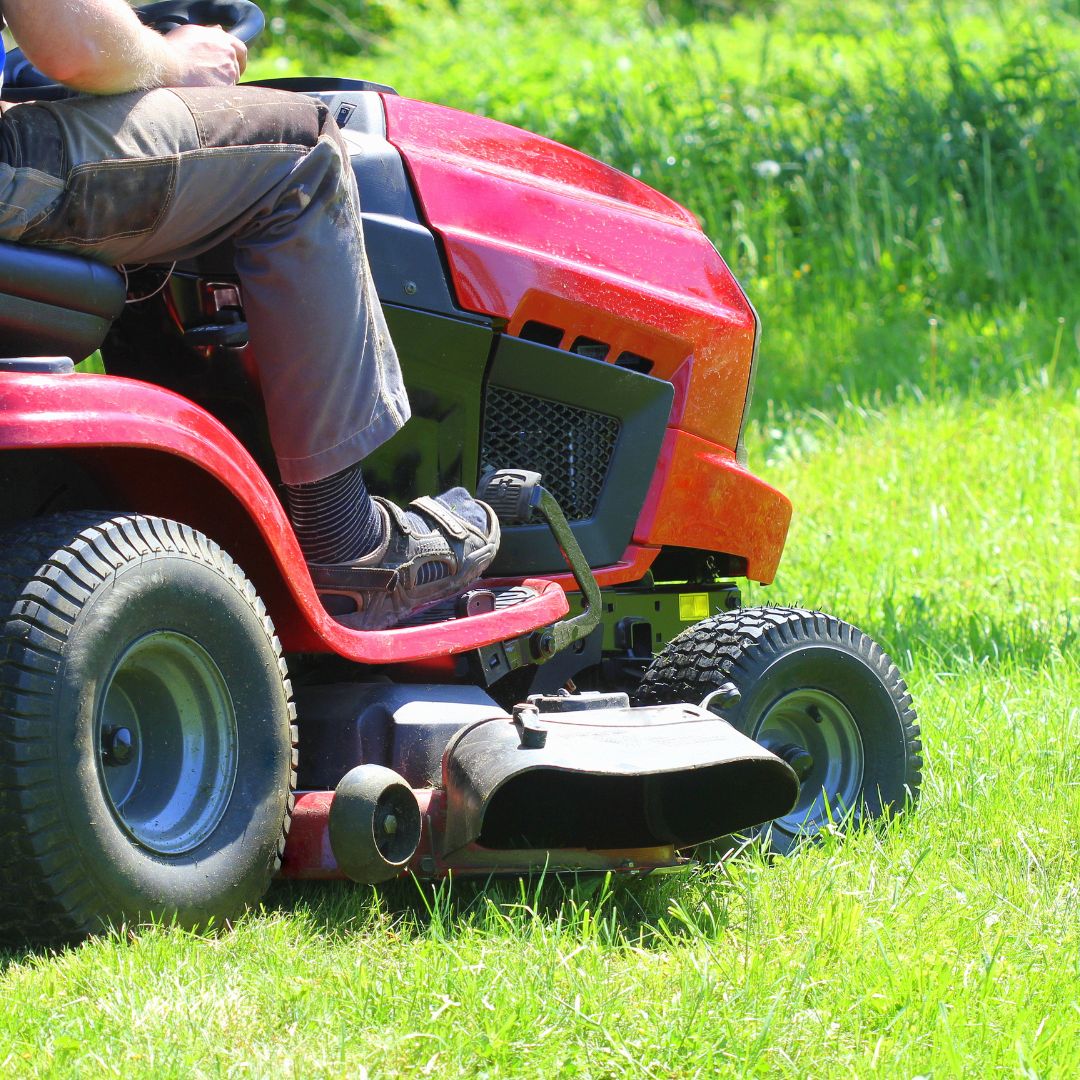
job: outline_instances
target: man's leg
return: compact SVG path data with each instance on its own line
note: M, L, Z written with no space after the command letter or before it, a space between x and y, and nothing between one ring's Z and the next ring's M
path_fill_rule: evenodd
M351 172L334 123L320 105L302 96L251 88L198 88L49 103L33 107L51 118L63 157L64 196L20 237L23 242L62 248L113 263L167 262L187 258L232 238L274 448L283 481L294 485L322 479L359 460L399 429L410 413L397 361L367 267ZM43 119L34 118L34 138L41 146ZM8 112L4 125L20 122L21 109Z
M78 252L110 262L163 262L186 258L232 238L275 451L301 543L310 561L361 565L364 572L349 574L349 565L330 566L327 588L364 601L364 582L375 580L370 572L405 560L418 574L406 573L390 610L358 620L361 626L385 625L411 607L459 591L491 561L498 531L488 510L459 491L439 506L403 514L369 499L356 463L404 424L409 409L396 358L366 264L353 177L336 127L322 106L304 97L253 88L169 90L19 107L6 113L4 125L24 165L32 163L21 133L32 129L37 160L62 163L63 194L13 239ZM428 538L441 537L444 559L417 558L434 545Z

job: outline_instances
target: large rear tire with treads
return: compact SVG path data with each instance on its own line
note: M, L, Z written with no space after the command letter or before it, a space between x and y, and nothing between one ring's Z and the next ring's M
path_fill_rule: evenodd
M87 512L37 519L3 533L0 573L0 941L71 941L107 927L154 919L195 927L232 919L260 899L280 863L295 785L295 715L286 667L270 620L250 581L220 547L186 525L154 517Z

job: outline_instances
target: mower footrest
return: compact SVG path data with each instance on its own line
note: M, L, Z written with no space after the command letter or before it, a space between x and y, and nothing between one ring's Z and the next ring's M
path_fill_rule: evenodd
M319 644L348 659L365 664L392 664L429 663L432 659L467 654L496 642L511 641L553 625L566 616L569 609L565 591L556 583L538 578L529 578L507 586L486 586L481 580L473 592L493 592L496 605L490 609L477 605L460 617L456 602L434 606L416 614L411 623L379 631L354 630L326 615L320 622ZM313 588L311 594L313 607L318 601Z
M400 626L419 626L455 620L493 611L504 611L536 598L537 594L534 590L524 586L501 586L490 588L477 588L461 597L443 601L416 613L402 622Z

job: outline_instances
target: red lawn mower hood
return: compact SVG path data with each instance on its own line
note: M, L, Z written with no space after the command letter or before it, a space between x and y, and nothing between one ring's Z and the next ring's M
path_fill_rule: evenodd
M529 321L563 331L563 348L582 336L610 343L612 358L626 352L650 359L652 374L676 383L675 423L684 430L734 449L738 439L757 321L739 285L690 212L640 182L581 153L512 126L427 103L384 94L388 139L401 153L411 173L425 218L443 241L458 302L468 310L506 320L509 334L518 334Z

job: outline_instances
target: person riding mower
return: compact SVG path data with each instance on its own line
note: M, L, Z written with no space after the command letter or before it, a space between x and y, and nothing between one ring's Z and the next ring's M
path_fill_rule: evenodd
M321 102L263 87L234 87L246 65L246 45L221 29L186 23L161 34L145 27L123 0L6 0L0 5L28 59L43 73L89 96L11 106L3 114L0 239L79 254L113 264L174 263L231 240L275 457L292 522L317 586L333 594L340 616L360 630L388 627L422 606L460 594L492 562L499 543L498 519L460 487L402 509L368 494L359 462L398 431L411 414L400 368L374 288L365 252L355 181L338 127Z

